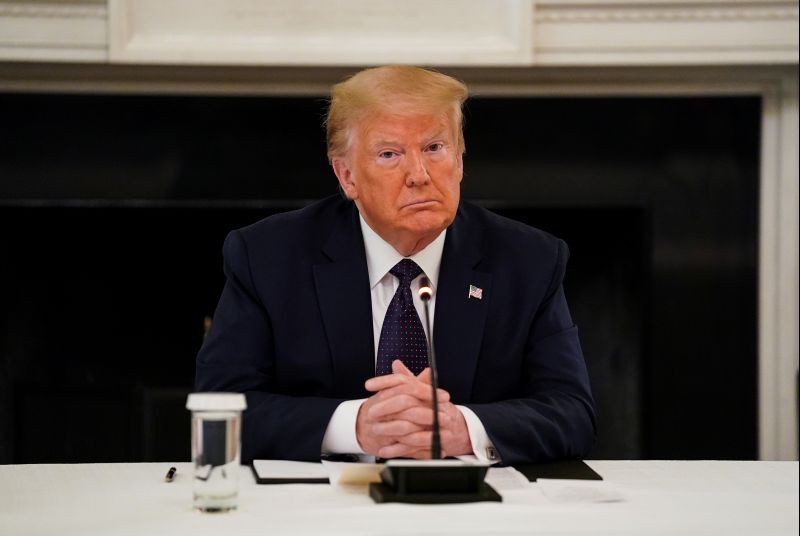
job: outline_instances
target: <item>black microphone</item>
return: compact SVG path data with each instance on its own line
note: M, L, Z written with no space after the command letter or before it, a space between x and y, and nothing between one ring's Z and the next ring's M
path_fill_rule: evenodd
M428 364L431 370L432 403L433 417L432 439L431 450L432 459L441 459L440 430L440 426L438 414L438 371L436 363L434 348L432 342L432 332L430 320L429 302L433 294L428 278L424 276L420 280L419 297L423 301L427 331L427 348Z

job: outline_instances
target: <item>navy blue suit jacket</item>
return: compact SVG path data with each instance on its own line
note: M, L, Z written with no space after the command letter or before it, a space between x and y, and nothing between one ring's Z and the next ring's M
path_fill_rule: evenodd
M211 329L197 357L196 390L245 392L248 405L242 424L242 459L246 462L254 458L305 460L318 460L326 427L334 410L344 400L368 397L363 383L374 375L375 359L370 292L365 251L355 204L336 195L294 212L276 215L229 234L224 245L224 268L227 278ZM595 441L595 414L586 367L561 285L569 252L563 242L543 232L462 201L446 237L437 288L434 328L440 386L449 392L454 403L469 406L480 419L505 464L587 456ZM470 284L483 289L481 300L469 297Z

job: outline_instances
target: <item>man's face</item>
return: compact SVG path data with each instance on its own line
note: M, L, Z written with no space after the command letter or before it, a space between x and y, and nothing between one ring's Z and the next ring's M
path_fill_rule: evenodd
M350 146L346 155L333 160L334 170L347 197L354 200L362 216L372 229L404 255L410 255L423 248L453 221L459 201L462 175L462 157L458 147L452 122L448 115L399 115L388 113L368 115L354 126Z

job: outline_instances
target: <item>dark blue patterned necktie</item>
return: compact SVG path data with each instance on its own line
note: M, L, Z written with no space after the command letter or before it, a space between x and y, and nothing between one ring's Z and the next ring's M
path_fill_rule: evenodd
M409 259L404 259L391 268L390 273L400 280L399 286L388 307L381 331L376 364L376 376L392 373L391 362L399 358L415 375L420 373L428 365L427 356L427 340L420 319L413 302L410 286L411 281L422 273L422 269L413 261Z

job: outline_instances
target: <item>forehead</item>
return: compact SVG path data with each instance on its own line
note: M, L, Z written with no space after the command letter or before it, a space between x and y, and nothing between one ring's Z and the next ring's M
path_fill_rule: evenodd
M418 141L432 137L445 137L449 139L453 136L453 123L449 113L427 114L402 114L382 112L365 115L355 124L356 138L359 142L368 144L377 143L382 141L411 142Z

